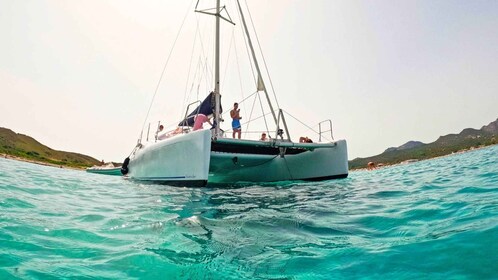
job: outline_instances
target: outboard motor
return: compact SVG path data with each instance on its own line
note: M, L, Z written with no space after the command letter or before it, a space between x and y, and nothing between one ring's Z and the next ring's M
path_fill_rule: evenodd
M129 171L128 167L130 159L129 158L128 156L124 161L122 166L121 169L121 173L122 175L126 175Z

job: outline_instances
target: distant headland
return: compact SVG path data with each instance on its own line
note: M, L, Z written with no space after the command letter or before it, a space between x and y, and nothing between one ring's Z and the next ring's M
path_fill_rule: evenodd
M59 167L63 167L81 169L95 165L100 164L100 161L92 157L77 153L54 150L40 143L31 137L26 135L16 133L9 129L0 127L0 155L3 157L26 161L34 163Z
M450 134L440 137L434 142L426 144L418 141L410 141L398 147L392 147L387 149L382 153L375 156L364 158L357 158L349 161L349 168L353 170L355 169L368 168L372 165L391 165L406 162L411 162L438 157L481 147L498 144L498 119L484 126L480 129L467 128L463 130L458 134Z

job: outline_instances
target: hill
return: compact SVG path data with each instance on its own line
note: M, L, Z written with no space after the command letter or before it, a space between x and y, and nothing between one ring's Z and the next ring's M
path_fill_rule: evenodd
M76 153L54 150L40 143L31 137L21 134L16 133L9 129L0 127L0 153L25 159L56 165L80 168L88 167L99 164L100 162L92 157Z
M385 150L385 152L397 151L409 149L417 147L424 145L424 143L417 141L410 141L398 147L392 147Z
M440 137L434 142L427 144L416 141L410 141L400 147L388 148L381 154L375 156L364 158L359 158L349 161L349 169L355 169L367 167L368 162L381 163L387 165L399 163L406 161L427 159L450 154L456 152L473 148L491 145L498 144L498 119L479 129L466 128L458 134L450 134Z

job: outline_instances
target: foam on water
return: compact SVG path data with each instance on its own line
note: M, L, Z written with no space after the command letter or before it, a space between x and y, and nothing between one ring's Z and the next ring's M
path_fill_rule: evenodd
M215 188L200 189L138 184L119 178L0 159L0 279L21 278L87 278L110 279L138 278L143 279L334 279L351 278L442 279L450 278L493 279L498 277L498 145L457 155L370 171L351 172L348 179L308 183L299 182L266 186L255 185L229 189Z

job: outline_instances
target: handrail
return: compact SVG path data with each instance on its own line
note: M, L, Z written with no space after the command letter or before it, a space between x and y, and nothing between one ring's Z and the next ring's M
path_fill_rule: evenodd
M330 119L328 119L319 123L319 142L321 142L322 138L322 133L325 133L330 131L330 135L332 140L334 140L332 127L332 123ZM329 125L329 130L326 130L322 131L322 124L325 124L323 123L328 123Z
M186 111L184 117L184 118L181 123L185 124L187 121L187 117L189 110L190 106L197 103L202 103L200 102L202 101L199 100L195 101L187 105ZM197 114L198 112L200 108L197 110Z

